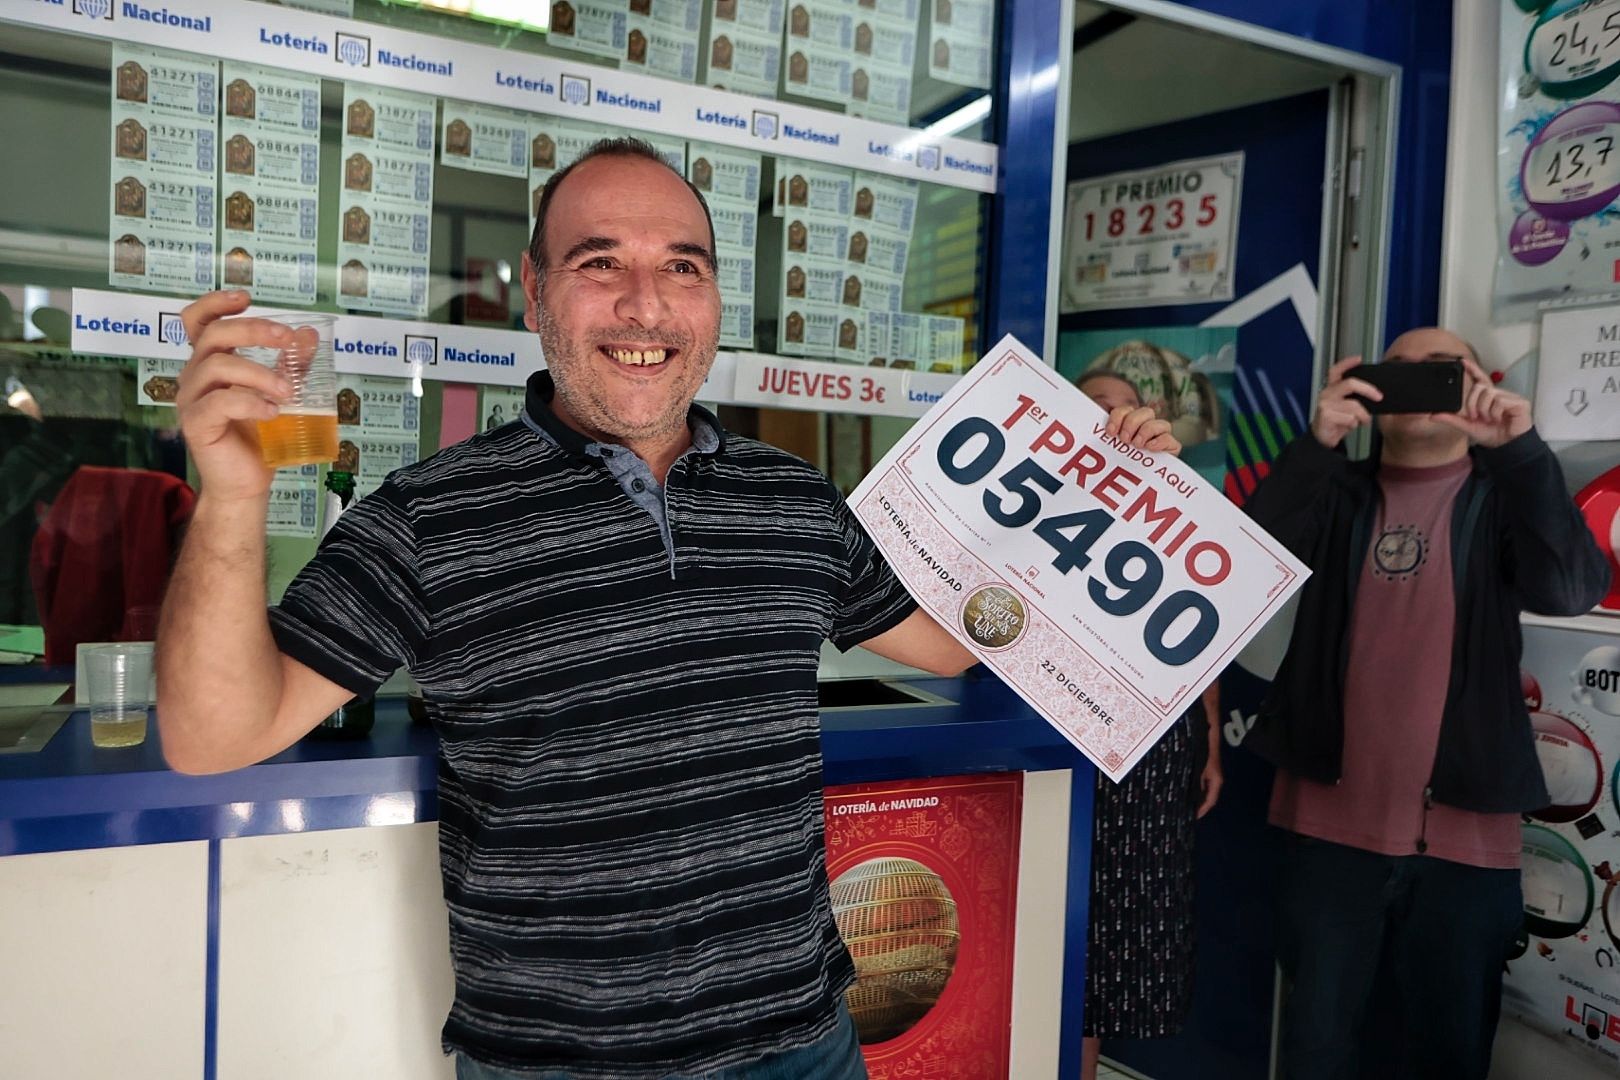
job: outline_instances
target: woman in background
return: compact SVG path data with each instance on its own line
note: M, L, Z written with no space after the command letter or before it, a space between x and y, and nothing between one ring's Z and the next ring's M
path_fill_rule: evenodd
M1096 776L1084 1017L1083 1080L1095 1080L1103 1039L1168 1037L1178 1033L1190 1008L1194 953L1193 824L1215 806L1222 783L1218 684L1206 688L1198 706L1184 714L1118 785L1099 772ZM1133 383L1113 372L1093 370L1076 379L1076 386L1104 410L1141 407L1141 397Z

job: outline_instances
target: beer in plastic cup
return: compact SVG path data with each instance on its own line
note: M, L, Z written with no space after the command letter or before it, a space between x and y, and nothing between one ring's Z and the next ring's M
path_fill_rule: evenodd
M293 393L279 404L280 412L276 418L258 423L258 432L263 460L270 469L334 461L338 455L338 435L336 402L337 380L333 357L334 316L322 314L289 313L256 317L280 323L293 331L292 342L281 349L245 346L236 350L240 355L274 369L293 385Z
M90 709L92 744L97 747L112 748L140 745L146 737L149 707L153 700L153 646L149 641L90 646L84 649L85 679Z

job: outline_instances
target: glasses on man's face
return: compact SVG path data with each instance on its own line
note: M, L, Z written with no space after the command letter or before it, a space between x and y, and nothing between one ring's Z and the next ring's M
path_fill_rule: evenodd
M1459 354L1438 352L1420 356L1404 356L1397 354L1387 355L1382 362L1389 363L1449 362L1462 362L1465 358Z

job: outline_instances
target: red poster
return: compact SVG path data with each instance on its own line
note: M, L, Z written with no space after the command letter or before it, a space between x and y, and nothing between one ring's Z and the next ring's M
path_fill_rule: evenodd
M1602 551L1607 554L1613 578L1610 591L1599 607L1610 612L1620 612L1620 467L1614 467L1595 479L1577 495L1576 500Z
M1022 774L1000 774L852 785L826 789L824 806L833 913L857 968L858 980L846 997L860 1037L871 1080L980 1080L1008 1075Z

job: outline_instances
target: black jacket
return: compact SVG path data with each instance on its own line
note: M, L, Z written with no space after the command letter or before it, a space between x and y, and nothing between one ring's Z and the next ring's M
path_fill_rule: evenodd
M1606 594L1610 577L1607 563L1567 492L1559 462L1534 430L1498 448L1472 450L1473 468L1452 509L1451 536L1456 607L1452 670L1429 792L1435 801L1475 812L1520 812L1538 809L1549 802L1520 685L1521 611L1561 616L1586 613ZM1306 433L1289 444L1245 510L1313 571L1301 592L1296 622L1287 654L1245 742L1274 764L1309 780L1333 784L1341 778L1344 723L1343 706L1350 617L1381 498L1376 461L1352 462ZM1423 627L1391 628L1390 632L1423 632Z

